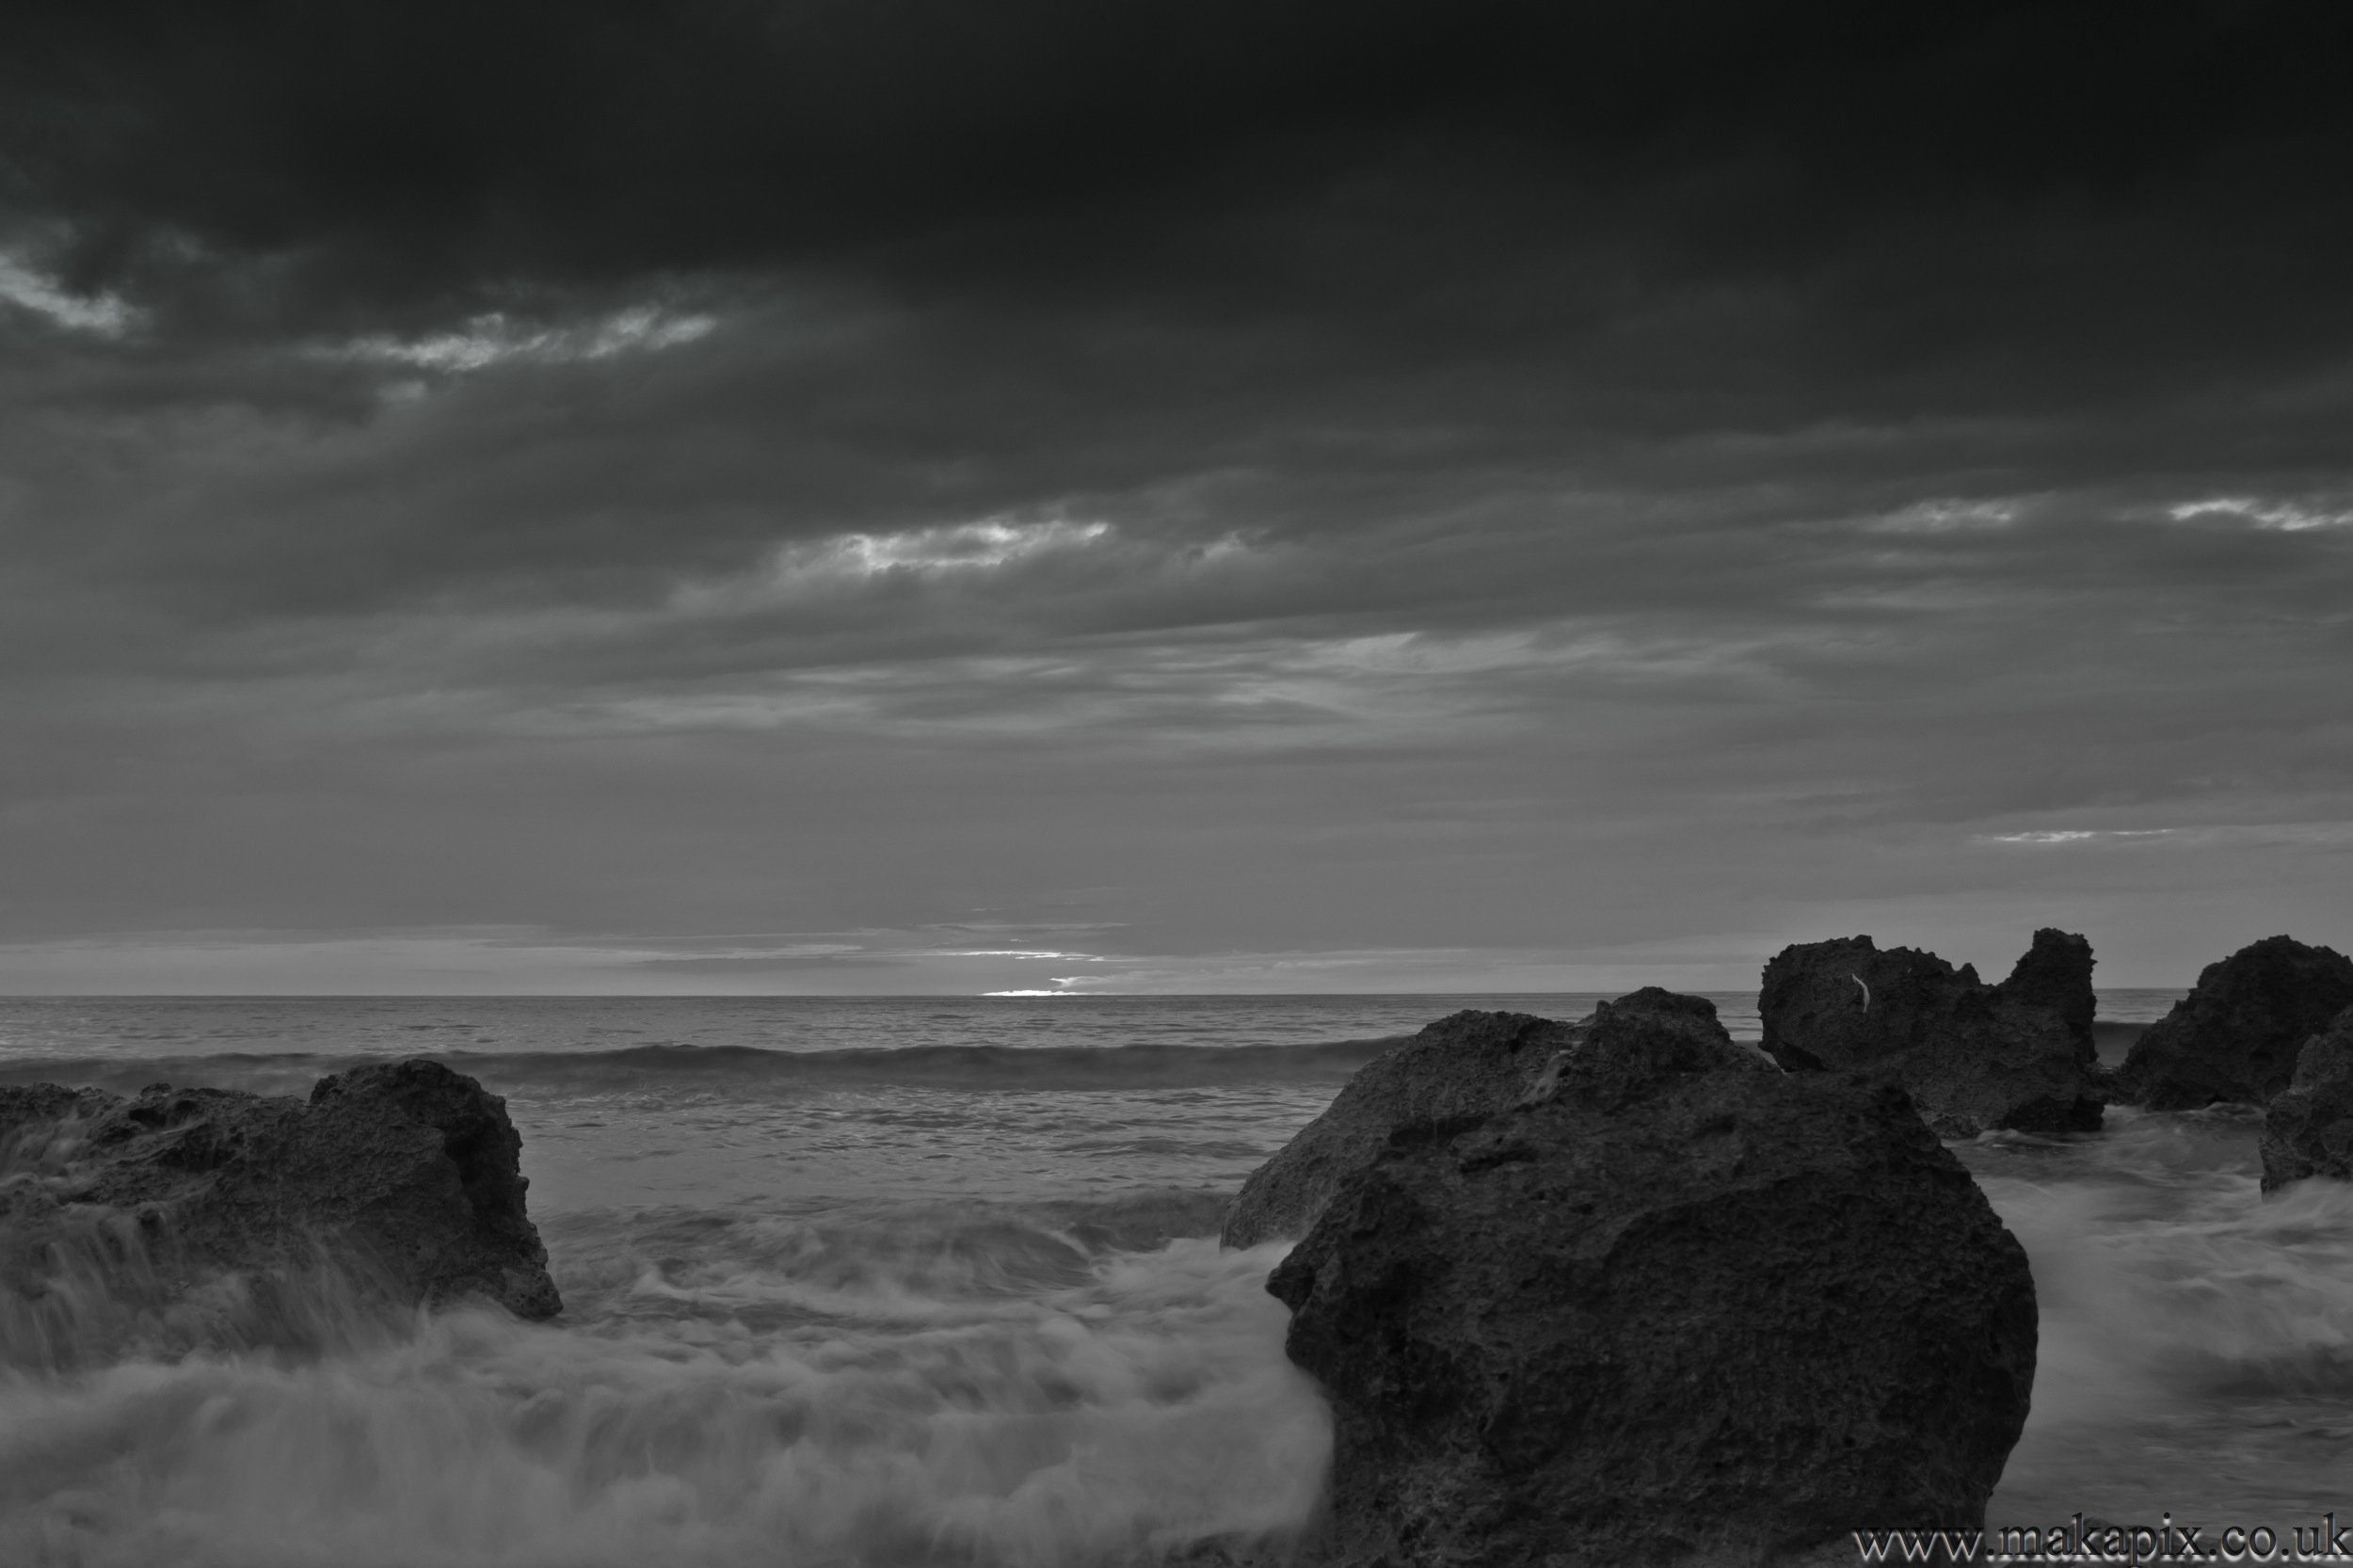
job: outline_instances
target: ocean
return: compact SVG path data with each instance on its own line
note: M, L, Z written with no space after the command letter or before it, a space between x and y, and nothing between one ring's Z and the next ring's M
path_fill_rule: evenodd
M1281 1354L1286 1311L1261 1288L1281 1246L1222 1252L1213 1237L1225 1198L1385 1044L1465 1005L1580 1016L1598 996L1481 997L725 999L80 999L0 1001L0 1082L84 1082L128 1094L155 1081L296 1094L355 1059L434 1056L505 1096L566 1312L544 1325L477 1308L387 1319L356 1309L302 1352L154 1342L76 1359L0 1310L0 1563L35 1568L680 1568L1123 1564L1298 1530L1313 1510L1330 1435L1318 1392ZM1954 1146L2031 1256L2042 1318L2034 1409L1988 1519L2049 1527L2075 1514L2290 1528L2353 1498L2353 1188L2315 1184L2262 1201L2253 1113L2113 1110L2103 1134L2058 1141L2001 1133ZM2104 1022L2147 1023L2179 993L2103 991ZM1714 997L1736 1036L1758 1036L1753 994Z

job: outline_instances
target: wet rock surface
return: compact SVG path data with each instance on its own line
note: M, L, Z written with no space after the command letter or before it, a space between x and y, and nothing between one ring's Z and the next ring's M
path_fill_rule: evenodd
M1528 1015L1467 1010L1435 1022L1359 1069L1328 1109L1247 1180L1228 1213L1220 1240L1238 1248L1306 1233L1345 1177L1370 1162L1399 1128L1418 1125L1465 1126L1549 1091L1564 1075L1594 1085L1678 1064L1685 1071L1709 1066L1772 1067L1762 1053L1732 1042L1708 1000L1649 987L1598 1007L1589 1018L1566 1023Z
M1995 1128L2051 1132L2096 1129L2108 1091L2097 1060L2090 944L2082 936L2045 928L2002 984L1989 986L1966 964L1958 969L1933 953L1904 948L1879 950L1868 936L1790 946L1767 964L1759 1000L1766 1050L1791 1071L1861 1071L1902 1084L1928 1123L1945 1137L1970 1137Z
M1696 1034L1652 1008L1581 1071L1573 1061L1523 1104L1469 1128L1408 1123L1352 1176L1268 1284L1294 1311L1287 1350L1326 1389L1337 1420L1326 1557L1350 1563L1545 1563L1559 1568L1675 1561L1692 1568L1808 1560L1852 1553L1848 1530L1897 1521L1975 1527L2025 1417L2035 1365L2036 1304L2025 1257L1968 1176L1890 1079L1722 1065L1686 1071L1669 1036Z
M2353 1002L2353 958L2279 935L2254 942L2202 970L2194 990L2136 1041L2117 1077L2120 1095L2155 1110L2189 1110L2219 1102L2265 1103L2288 1088L2305 1043Z
M2261 1148L2264 1192L2313 1176L2353 1180L2353 1005L2333 1017L2328 1028L2309 1039L2300 1049L2289 1087L2271 1100L2266 1112Z
M324 1271L376 1303L398 1306L488 1298L528 1319L545 1319L561 1309L539 1237L527 1215L519 1139L499 1098L468 1078L429 1061L366 1064L320 1080L305 1100L157 1084L130 1098L54 1085L0 1088L0 1293L13 1341L39 1341L46 1305L88 1330L91 1296L111 1298L129 1315L169 1308L193 1293L228 1291L248 1304L296 1275Z

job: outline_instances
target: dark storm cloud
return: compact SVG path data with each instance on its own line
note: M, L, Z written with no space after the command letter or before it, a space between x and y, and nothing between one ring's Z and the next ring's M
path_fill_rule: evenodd
M2311 195L2353 176L2329 72L2346 24L2328 8L2190 8L2129 15L1991 7L1932 22L1847 7L917 6L13 8L6 157L24 241L83 291L108 289L149 313L139 344L27 386L19 445L87 459L41 511L101 557L113 531L148 576L229 610L332 608L466 584L611 596L746 563L777 540L1095 501L1133 529L1214 537L1218 524L1169 496L1250 488L1248 525L1312 543L1526 490L1765 489L1835 468L1860 505L2153 472L2334 482L2337 396L2280 409L2248 398L2341 367L2349 308L2337 273L2353 216ZM571 330L650 297L717 326L692 362L511 363L427 420L380 421L374 394L400 365L319 352L363 340L415 346L496 310L515 335ZM207 460L156 484L182 441ZM1822 445L1838 429L1909 437Z
M160 221L242 253L336 248L352 279L324 292L465 289L486 272L606 279L648 267L761 264L949 223L1218 178L1248 190L1359 157L1365 142L1483 136L1651 180L1722 163L1794 159L1827 170L1843 208L1910 205L1920 196L2117 185L2323 118L2343 22L2315 8L1975 8L1966 17L1897 17L1869 7L1144 4L1115 8L1007 0L999 4L401 5L26 6L10 8L10 117L17 180L91 229L84 281ZM1749 241L1789 246L1824 214L1792 210Z
M1167 292L1208 312L1382 313L1394 352L1584 328L1677 285L1790 284L1847 292L1852 320L1830 354L1888 369L1925 344L2030 343L2021 306L2044 328L2096 298L2109 331L2172 305L2171 337L2210 354L2327 295L2326 242L2346 232L2341 205L2306 200L2346 167L2337 74L2353 25L2329 7L1976 8L1931 17L1865 6L1073 4L1066 0L917 4L14 6L4 27L8 193L21 218L66 225L56 254L77 285L155 289L198 326L422 323L550 290L611 288L652 276L842 265L920 292L1041 292L1060 303ZM1559 260L1588 264L1564 289L1490 292L1516 265L1557 286ZM1460 273L1476 249L1502 251L1484 277Z

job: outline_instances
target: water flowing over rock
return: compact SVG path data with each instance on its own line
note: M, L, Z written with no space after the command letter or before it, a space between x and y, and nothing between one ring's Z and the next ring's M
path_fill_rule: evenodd
M2299 1051L2289 1088L2270 1100L2261 1144L2264 1192L2314 1176L2353 1180L2353 1005L2336 1016L2326 1030L2308 1040Z
M1294 1311L1286 1349L1326 1390L1336 1419L1327 1548L1332 1561L1412 1565L1471 1562L1582 1568L1673 1561L1685 1568L1853 1560L1849 1530L1903 1522L1975 1528L2026 1416L2038 1337L2034 1289L2024 1251L1894 1082L1857 1075L1673 1069L1657 1072L1563 1073L1553 1089L1465 1131L1428 1123L1401 1130L1340 1192L1268 1284Z
M472 1080L429 1061L369 1064L321 1080L304 1100L157 1083L131 1098L48 1084L0 1089L0 1330L13 1357L58 1362L110 1325L124 1334L204 1317L203 1300L267 1338L270 1295L307 1276L325 1276L379 1304L404 1306L485 1297L532 1320L561 1309L541 1242L526 1213L519 1139L501 1100Z
M1237 1248L1306 1233L1345 1177L1371 1161L1398 1128L1419 1124L1465 1125L1516 1104L1569 1070L1590 1076L1622 1073L1634 1064L1673 1060L1712 1065L1772 1065L1762 1054L1733 1043L1707 1000L1649 987L1600 1006L1589 1018L1570 1024L1529 1015L1465 1010L1433 1023L1361 1068L1324 1112L1247 1180L1227 1215L1221 1240Z
M2194 989L2135 1043L2117 1077L2121 1095L2155 1110L2188 1110L2220 1102L2266 1103L2288 1087L2306 1040L2322 1032L2342 1009L2353 1004L2353 961L2327 947L2308 946L2284 935L2257 941L2203 969Z
M2085 937L2045 928L2002 984L1987 986L1969 965L1957 969L1934 953L1904 948L1878 950L1869 936L1789 946L1767 965L1759 1002L1766 1049L1790 1070L1853 1070L1894 1079L1911 1094L1922 1116L1945 1137L1970 1137L1993 1128L2052 1132L2097 1128L2106 1093L2099 1068L2093 1027L2092 953Z

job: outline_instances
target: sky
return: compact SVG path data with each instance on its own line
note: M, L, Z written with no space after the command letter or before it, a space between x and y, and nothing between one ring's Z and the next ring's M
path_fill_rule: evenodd
M24 4L0 23L0 992L368 993L1744 990L1783 944L1862 933L2003 973L2040 925L2089 935L2106 986L2186 986L2203 964L2275 932L2353 950L2353 9L2332 5L1553 5L1025 0Z

